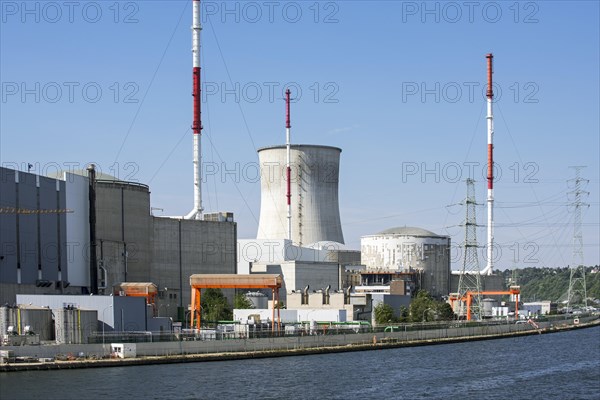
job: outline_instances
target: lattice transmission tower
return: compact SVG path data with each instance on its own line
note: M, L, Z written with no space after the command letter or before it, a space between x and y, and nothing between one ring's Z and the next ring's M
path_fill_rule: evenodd
M463 265L459 276L458 291L458 309L455 311L459 316L466 315L466 309L467 305L465 300L467 292L474 293L471 305L471 314L481 321L483 308L481 293L481 276L478 255L479 246L477 240L476 203L474 179L467 179L467 196L464 202L466 213L464 225L465 229L465 239L461 247L463 248Z
M581 211L583 207L588 207L589 204L582 202L582 195L587 195L589 192L582 190L582 183L586 183L589 181L580 177L580 172L586 166L573 166L575 173L575 178L568 180L574 182L574 190L568 193L574 196L574 200L570 205L573 209L574 214L573 233L573 245L572 262L570 266L570 278L567 301L567 309L572 310L573 305L582 305L587 308L587 296L583 246L583 239L581 215Z

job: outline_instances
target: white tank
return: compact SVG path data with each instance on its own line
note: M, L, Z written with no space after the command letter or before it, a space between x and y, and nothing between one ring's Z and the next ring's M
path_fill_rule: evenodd
M483 310L484 316L491 317L493 314L493 308L498 306L498 301L494 299L489 298L485 298L484 300L483 298Z
M260 292L250 292L245 294L246 298L251 302L255 310L256 309L267 309L268 307L268 297L264 294Z
M291 196L292 242L297 245L307 245L322 241L344 242L339 213L338 194L339 168L341 149L335 147L315 145L292 145L290 158L291 176L290 182ZM286 147L282 145L258 149L261 172L261 208L257 239L284 239L288 238L287 227L287 185L286 170L287 166Z

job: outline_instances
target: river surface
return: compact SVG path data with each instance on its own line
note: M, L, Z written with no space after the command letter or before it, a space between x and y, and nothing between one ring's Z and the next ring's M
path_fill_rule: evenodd
M474 342L372 351L248 360L53 371L39 371L0 373L0 399L223 399L487 399L600 399L600 326L568 332Z

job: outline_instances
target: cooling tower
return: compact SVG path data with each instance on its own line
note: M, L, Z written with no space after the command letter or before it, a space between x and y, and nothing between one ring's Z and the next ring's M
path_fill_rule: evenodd
M290 165L291 171L290 175L292 240L295 245L307 245L321 241L329 241L344 243L340 220L338 198L339 165L341 149L335 147L315 145L291 145ZM257 239L288 239L287 220L287 208L286 145L262 148L258 150L261 173L261 208Z

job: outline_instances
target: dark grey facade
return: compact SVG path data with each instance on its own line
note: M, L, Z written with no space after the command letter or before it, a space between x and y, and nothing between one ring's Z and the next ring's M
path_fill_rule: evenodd
M151 237L150 192L148 186L136 183L104 180L96 183L96 207L97 223L96 227L97 249L97 255L102 270L101 275L106 271L106 279L100 282L100 287L106 287L109 293L114 284L122 282L147 282L150 276L151 244Z
M159 315L164 316L175 316L178 307L186 309L191 300L191 294L189 277L193 274L236 274L236 261L237 226L235 222L221 222L186 220L181 219L152 217L152 259L150 280L159 286ZM233 290L224 290L231 303L233 296Z
M189 275L200 273L236 273L236 256L237 226L232 220L221 222L155 217L151 215L149 186L138 183L103 179L96 182L96 249L100 294L111 294L113 286L122 282L154 282L159 288L158 315L182 319L190 300ZM89 252L89 207L87 179L69 174L67 180L59 180L13 170L1 167L0 186L0 269L0 304L14 304L17 294L88 294L90 269ZM35 213L39 210L65 210L68 203L74 213L54 212ZM69 282L69 266L72 270L70 274L77 283ZM30 210L17 213L17 209Z
M64 286L55 282L68 282L66 224L66 212L38 212L42 210L64 210L66 206L65 181L53 179L0 167L0 230L0 282L3 286L0 301L5 302L14 301L10 288L3 285L24 285L36 288L44 288L45 292L56 293Z

